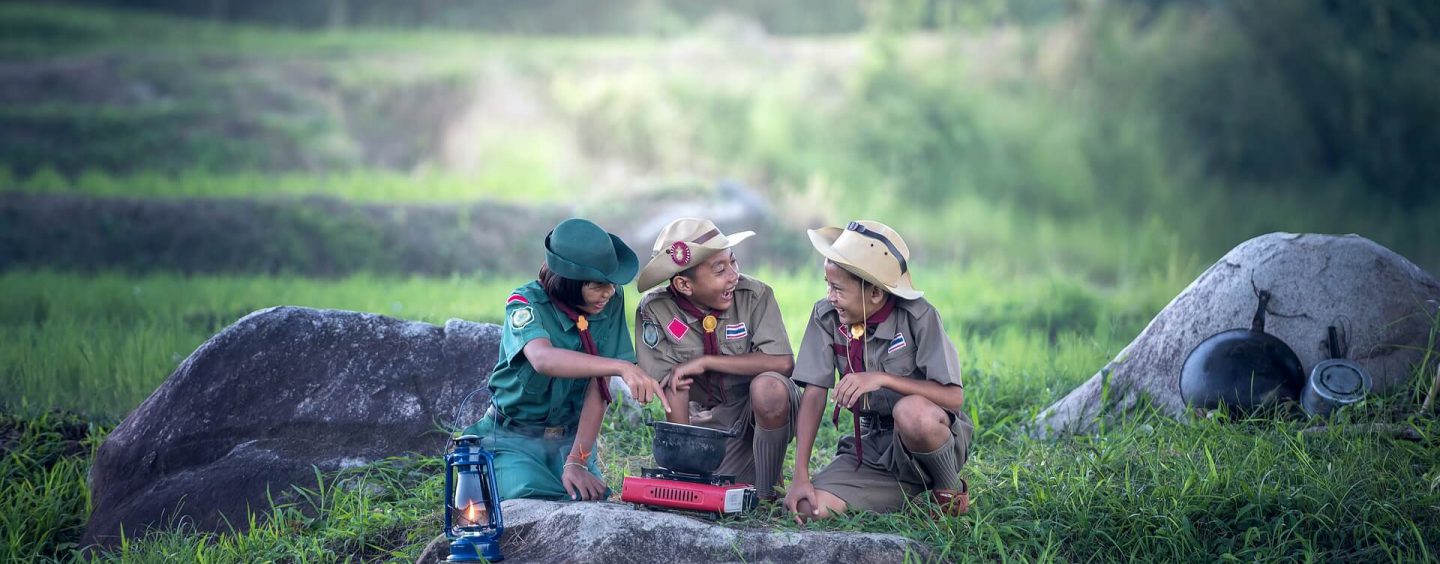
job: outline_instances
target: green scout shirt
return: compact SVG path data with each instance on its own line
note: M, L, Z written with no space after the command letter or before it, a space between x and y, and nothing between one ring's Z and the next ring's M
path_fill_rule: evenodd
M667 377L674 366L704 355L702 320L682 311L667 290L663 287L643 295L637 310L636 336L638 365L652 377L661 380ZM742 275L734 291L734 301L728 310L717 313L717 344L722 355L739 355L754 352L776 355L793 355L780 311L772 289L762 282ZM722 375L726 392L731 398L747 395L751 376ZM696 397L697 401L711 403L718 398ZM702 383L698 382L691 391L703 389Z
M508 300L497 362L489 379L493 404L501 414L520 423L545 426L568 426L577 424L590 378L554 378L537 372L522 353L526 344L537 338L548 338L554 347L584 353L575 323L550 304L550 299L537 280L517 288ZM625 315L623 293L617 292L601 313L587 317L591 333L600 356L634 362L635 358Z
M963 386L957 352L944 330L937 311L923 298L908 300L892 297L897 302L889 317L865 335L864 371L881 371L903 377ZM849 338L848 329L840 324L838 314L830 301L822 299L815 304L804 335L792 377L798 383L831 389L836 382L837 373L849 362L844 352L837 353L833 345L847 345ZM895 402L904 396L886 387L870 393L868 409L857 401L861 413L891 416Z

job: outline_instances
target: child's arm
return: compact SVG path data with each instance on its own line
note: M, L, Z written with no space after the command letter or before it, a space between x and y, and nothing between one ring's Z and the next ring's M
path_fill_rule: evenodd
M626 361L587 354L555 347L545 338L537 338L525 344L523 351L536 372L552 377L565 378L606 377L619 374L631 390L635 398L644 405L655 399L659 398L666 412L670 412L670 407L659 384L636 365Z
M688 387L693 377L711 371L740 376L748 376L752 377L765 372L776 372L786 376L790 375L794 367L794 358L790 355L776 355L759 352L753 352L740 355L706 355L697 357L674 367L671 371L670 379L673 386Z
M587 466L592 456L606 408L600 394L600 380L592 380L588 387L581 413L576 436L562 472L562 483L568 493L576 500L598 500L602 498L606 489L605 484L591 473Z
M800 403L800 408L796 418L796 460L792 483L786 494L785 505L790 512L795 513L803 507L814 513L810 516L796 516L796 522L801 524L815 513L818 505L814 488L810 480L811 474L808 467L826 403L827 389L814 385L806 385Z
M836 386L835 390L837 403L850 409L866 393L875 391L883 387L904 395L920 395L946 410L959 412L964 400L964 390L960 386L951 384L942 384L936 381L907 378L883 372L863 372L846 375Z

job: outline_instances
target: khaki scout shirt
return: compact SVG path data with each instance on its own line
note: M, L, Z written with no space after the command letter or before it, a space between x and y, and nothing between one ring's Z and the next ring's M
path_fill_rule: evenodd
M873 330L865 333L864 368L856 371L881 371L902 377L963 386L957 352L944 330L937 311L923 298L908 300L892 297L896 302L890 316ZM827 299L816 302L806 329L792 377L795 382L830 389L835 385L837 375L849 362L844 352L837 354L833 345L848 345L849 338L848 328L841 325L835 308ZM863 402L856 402L861 413L890 416L895 402L904 396L886 387L868 394L868 409Z
M704 355L702 320L684 313L663 286L642 296L637 310L635 336L638 365L652 377L664 380L674 366ZM734 291L734 301L728 310L716 313L718 320L716 335L720 353L724 355L739 355L755 352L776 355L792 355L792 350L772 288L762 282L742 275ZM720 375L724 378L725 393L731 397L747 395L752 376ZM709 383L697 381L696 389L701 389Z

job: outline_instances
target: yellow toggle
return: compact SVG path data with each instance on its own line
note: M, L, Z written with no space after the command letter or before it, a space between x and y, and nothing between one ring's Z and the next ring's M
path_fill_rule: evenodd
M852 339L860 339L866 334L866 327L864 323L855 323L850 326L850 332Z
M713 333L717 327L718 323L718 319L713 315L706 315L702 321L702 327L706 333Z
M576 326L579 331L587 331L589 325L588 321L585 316L582 315L577 317Z

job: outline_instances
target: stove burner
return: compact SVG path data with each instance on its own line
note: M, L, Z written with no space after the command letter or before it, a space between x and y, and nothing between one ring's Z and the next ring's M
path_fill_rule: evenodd
M641 477L648 478L663 479L718 486L728 486L736 483L735 476L726 474L706 473L691 473L677 472L662 468L641 468Z

